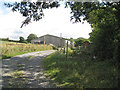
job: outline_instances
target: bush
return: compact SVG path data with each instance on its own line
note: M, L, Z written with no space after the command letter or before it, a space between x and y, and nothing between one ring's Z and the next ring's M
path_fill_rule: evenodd
M9 38L0 38L1 41L9 41Z
M84 48L82 47L79 49L77 46L73 51L71 55L72 56L76 56L87 55L91 56L92 55L91 52L91 47Z
M119 41L116 45L116 47L114 53L114 60L118 62L116 63L119 63L120 65L120 51L119 53L120 48L120 44Z
M54 46L52 46L53 50L57 50L58 48Z

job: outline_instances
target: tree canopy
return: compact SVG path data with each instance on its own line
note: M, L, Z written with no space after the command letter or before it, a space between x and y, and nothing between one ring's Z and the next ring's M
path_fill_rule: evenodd
M81 37L80 37L76 39L74 39L75 43L75 47L80 46L82 46L85 41L87 41L89 40Z
M20 40L18 41L23 43L25 41L24 37L20 36L19 38Z
M37 37L38 36L34 34L30 34L27 38L27 40L30 44L31 42L31 40L39 38Z
M117 61L119 57L117 56L120 56L119 54L120 46L120 11L120 1L118 2L114 2L110 1L112 2L69 2L65 4L71 8L71 12L72 14L71 19L74 19L76 23L77 22L81 22L81 16L85 17L82 19L85 20L90 23L92 28L92 32L90 34L90 40L92 41L93 45L93 52L97 58L102 59L100 60L108 59L116 57Z
M45 2L41 2L37 1L39 2L16 2L12 4L8 3L6 3L4 4L8 7L12 7L12 11L14 12L17 11L21 13L22 15L23 16L27 18L23 21L23 22L21 26L22 29L23 25L26 25L30 23L32 19L34 21L39 21L41 18L42 20L42 18L44 15L43 10L46 9L53 8L54 7L58 7L59 5L60 4L56 1L57 2L49 2L51 1Z

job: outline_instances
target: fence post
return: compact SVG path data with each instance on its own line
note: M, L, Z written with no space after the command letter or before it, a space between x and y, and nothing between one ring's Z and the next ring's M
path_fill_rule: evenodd
M65 53L65 46L64 49L63 53Z
M68 40L67 42L66 53L66 61L68 57Z

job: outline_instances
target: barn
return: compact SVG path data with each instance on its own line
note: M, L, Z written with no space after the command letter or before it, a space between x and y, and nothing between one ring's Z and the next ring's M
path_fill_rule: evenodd
M57 47L65 47L67 42L68 41L68 44L71 45L73 45L71 43L73 42L70 42L70 41L66 39L61 37L56 36L47 34L47 35L42 36L37 39L31 40L31 43L34 44L49 44L53 45Z

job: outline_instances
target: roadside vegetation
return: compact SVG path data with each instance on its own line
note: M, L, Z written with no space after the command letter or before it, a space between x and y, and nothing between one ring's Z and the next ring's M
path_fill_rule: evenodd
M1 48L2 59L8 58L18 55L30 52L40 51L47 50L52 50L53 49L51 45L45 45L31 44L19 43L4 41L0 41L2 43Z
M91 25L92 31L89 35L91 35L90 36L89 40L85 43L91 43L90 48L85 48L88 46L81 46L85 44L83 42L84 38L79 38L74 41L76 43L75 47L73 51L69 50L68 58L66 60L66 54L62 52L57 52L46 57L44 61L43 62L46 69L46 73L51 79L55 81L57 85L64 87L84 88L111 88L118 87L118 82L119 84L120 77L118 73L118 68L120 65L120 1L118 2L113 2L115 1L107 2L97 0L99 1L97 2L73 2L73 1L65 3L65 7L69 7L71 10L71 19L73 23L78 22L82 22L83 24L85 20L86 21ZM43 11L45 9L56 7L56 8L60 6L59 2L48 2L50 3L42 2L43 3L39 2L34 3L30 2L16 2L11 4L9 3L5 3L6 6L10 8L11 6L12 11L17 11L23 15L25 17L27 17L21 26L21 28L25 25L30 24L31 20L38 21L44 16ZM42 15L41 13L40 15L38 11L37 13L40 6ZM22 37L20 41L25 41ZM81 16L85 16L82 19ZM28 38L26 42L29 42ZM11 49L9 53L12 53ZM74 39L71 38L72 42ZM29 45L26 46L29 48ZM4 51L7 52L9 51Z
M101 61L101 60L94 59L90 53L88 49L82 48L79 50L73 50L75 51L69 50L68 58L66 61L66 57L65 53L61 52L56 52L52 54L45 58L44 62L43 60L44 68L45 66L47 76L51 79L56 83L58 87L73 88L113 88L118 87L118 71L117 62L113 62L115 61L113 59Z

